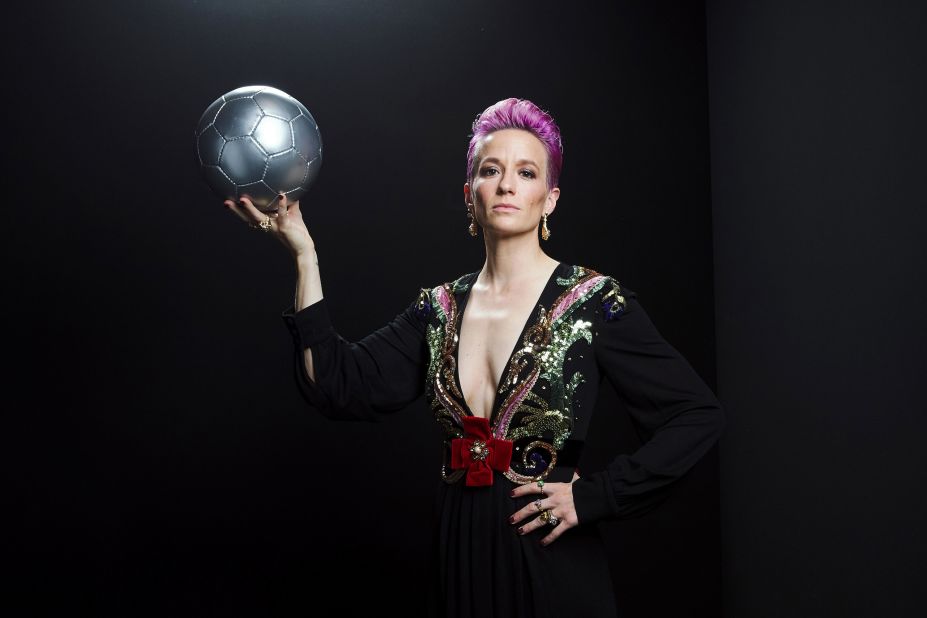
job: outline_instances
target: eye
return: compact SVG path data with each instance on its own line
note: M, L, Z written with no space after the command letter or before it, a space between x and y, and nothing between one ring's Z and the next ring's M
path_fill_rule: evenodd
M528 178L534 178L537 176L536 175L532 170L528 169L524 169L519 172L525 177Z
M494 167L487 167L489 168L484 168L479 172L483 176L489 176L493 175L498 172L498 169Z

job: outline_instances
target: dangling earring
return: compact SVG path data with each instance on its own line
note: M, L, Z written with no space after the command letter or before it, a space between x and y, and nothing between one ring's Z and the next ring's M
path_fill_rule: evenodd
M468 216L470 220L468 229L471 236L476 237L478 234L477 228L474 217L472 212L468 208ZM467 204L471 206L473 204Z
M543 221L541 231L541 236L544 241L548 240L550 236L550 231L547 225L547 213L543 213Z

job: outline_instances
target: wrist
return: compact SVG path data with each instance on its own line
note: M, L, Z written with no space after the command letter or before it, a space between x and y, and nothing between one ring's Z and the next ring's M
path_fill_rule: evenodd
M295 261L298 268L308 267L310 268L318 266L318 257L314 245L293 254Z

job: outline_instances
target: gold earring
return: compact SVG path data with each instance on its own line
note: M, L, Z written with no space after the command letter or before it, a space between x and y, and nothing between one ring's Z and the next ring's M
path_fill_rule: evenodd
M478 234L477 228L473 214L469 209L468 211L468 216L470 220L468 229L471 236L476 237ZM471 205L473 204L468 204Z
M547 213L544 213L543 217L543 221L541 231L541 236L543 240L548 240L550 236L550 231L547 225Z

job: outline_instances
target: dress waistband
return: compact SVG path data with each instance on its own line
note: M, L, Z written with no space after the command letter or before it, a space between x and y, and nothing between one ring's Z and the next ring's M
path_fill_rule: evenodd
M560 482L568 482L577 468L585 442L581 440L566 440L561 449L556 450L551 443L541 439L531 437L518 440L514 443L509 468L502 473L514 483L525 484L541 479L548 479ZM455 483L465 475L462 469L451 470L448 454L450 448L445 448L445 460L442 466L442 479L448 483Z

